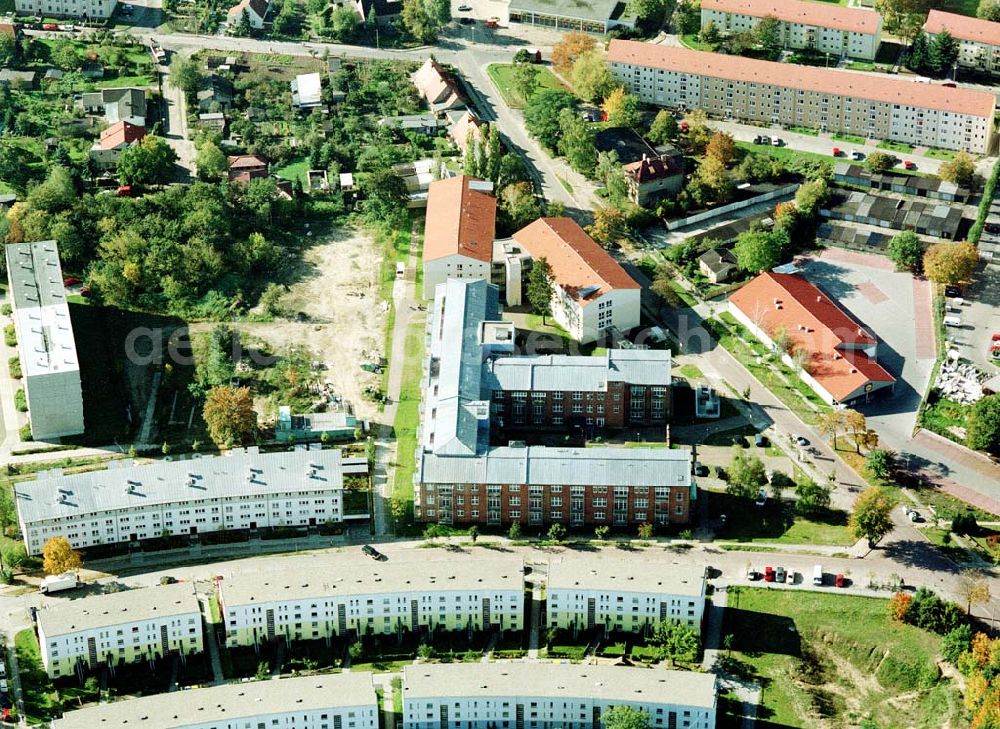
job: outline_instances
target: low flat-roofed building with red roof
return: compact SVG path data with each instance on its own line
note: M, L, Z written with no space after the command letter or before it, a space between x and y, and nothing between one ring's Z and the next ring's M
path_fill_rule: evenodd
M881 42L882 16L873 10L805 0L701 0L701 25L703 29L711 22L722 34L732 34L753 30L764 17L772 17L780 23L780 38L783 47L791 49L809 49L832 54L836 57L844 56L874 60Z
M612 39L607 57L613 76L646 103L670 108L703 109L708 115L767 126L775 123L912 144L984 154L991 149L994 136L993 117L997 99L992 93L835 69L785 64L656 44Z
M959 46L958 64L962 67L993 74L1000 73L1000 23L931 9L922 30L930 41L945 30L958 40Z
M800 375L827 404L850 406L866 402L877 393L887 394L894 390L895 378L877 362L878 339L865 326L854 318L826 293L801 275L764 272L729 297L729 312L759 340L777 350L776 340L787 339L788 344L781 356L787 364L794 366L795 359L802 363Z
M463 175L435 181L428 186L423 253L423 299L433 299L436 286L449 278L470 279L480 278L490 281L492 264L497 202L492 192L492 183Z
M531 258L534 266L544 256L551 269L553 284L552 316L577 342L592 343L613 328L623 333L640 325L640 287L618 263L573 220L567 217L548 217L537 220L515 233L512 238Z

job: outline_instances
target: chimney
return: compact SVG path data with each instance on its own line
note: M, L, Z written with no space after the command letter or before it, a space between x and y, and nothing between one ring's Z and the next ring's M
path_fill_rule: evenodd
M818 303L822 303L822 296L818 295L817 294L816 301Z

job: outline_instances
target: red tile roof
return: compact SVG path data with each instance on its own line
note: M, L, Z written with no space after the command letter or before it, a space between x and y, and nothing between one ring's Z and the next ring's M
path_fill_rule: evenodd
M554 281L572 296L581 300L584 305L616 289L636 289L640 288L624 269L571 218L563 217L549 217L540 219L517 231L512 237L535 259L545 257L551 268Z
M648 43L615 39L610 42L607 59L611 63L630 64L722 79L804 90L991 118L996 104L996 97L991 93L890 78L880 75L774 62Z
M845 399L871 382L892 383L896 379L862 350L874 346L878 340L820 289L802 276L768 272L760 275L730 296L729 301L770 336L782 328L790 339L792 349L805 349L809 355L807 371L837 402Z
M946 30L957 39L977 42L1000 47L1000 23L980 19L946 12L938 10L930 10L927 20L923 28L925 33L936 34Z
M423 256L425 262L453 255L462 255L488 263L492 261L493 240L495 235L496 199L492 194L476 187L489 184L464 175L433 182L429 185L425 224Z
M146 134L145 128L126 121L120 121L113 124L103 131L100 136L99 146L105 150L112 150L124 145L128 145L143 138Z
M263 157L256 155L233 155L228 157L228 165L230 170L263 167L267 168L268 162Z
M624 170L640 184L673 176L683 174L683 170L669 157L643 157L645 158L623 166Z
M872 10L846 7L830 3L813 2L806 0L702 0L701 9L761 18L771 16L788 23L794 23L874 35L879 29L880 14Z

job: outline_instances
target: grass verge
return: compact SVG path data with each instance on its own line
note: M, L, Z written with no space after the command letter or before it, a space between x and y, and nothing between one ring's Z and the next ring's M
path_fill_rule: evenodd
M513 73L515 64L492 64L486 69L489 77L509 107L517 109L524 108L527 101L516 87ZM555 89L568 90L549 68L542 66L529 66L535 70L536 90L549 89Z

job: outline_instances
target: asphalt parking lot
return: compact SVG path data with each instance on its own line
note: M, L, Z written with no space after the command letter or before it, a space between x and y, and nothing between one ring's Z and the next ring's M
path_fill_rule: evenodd
M1000 272L1000 265L981 266L970 284L963 291L963 302L959 307L953 299L947 299L946 315L956 315L961 317L961 327L946 327L950 348L956 349L961 357L972 362L991 376L1000 373L1000 360L992 359L989 352L991 338L994 333L1000 334Z

